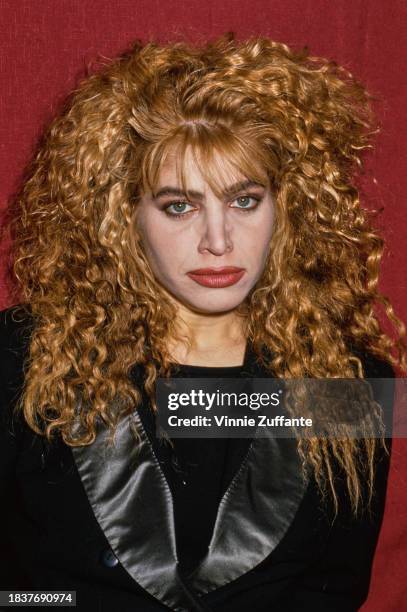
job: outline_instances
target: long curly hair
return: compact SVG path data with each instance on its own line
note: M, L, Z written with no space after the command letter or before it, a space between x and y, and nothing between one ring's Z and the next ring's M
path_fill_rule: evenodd
M352 75L336 64L259 36L239 43L232 34L199 46L181 41L165 45L136 41L132 49L82 81L46 132L16 203L11 229L13 237L11 267L17 282L19 300L29 305L35 323L31 336L24 388L19 405L30 428L49 439L57 431L68 446L92 444L99 419L114 432L119 418L139 406L142 388L130 376L133 367L140 366L146 374L142 384L154 407L155 380L170 373L169 338L176 337L175 310L155 278L143 251L135 217L139 195L156 185L158 173L171 147L176 146L180 162L180 180L186 186L182 162L187 148L192 145L205 177L214 190L221 189L222 180L212 159L215 150L247 177L260 182L270 179L275 202L275 226L263 275L238 310L245 317L247 336L263 365L276 377L364 377L363 366L356 349L367 351L405 370L404 326L377 287L383 244L367 211L361 207L355 179L364 151L377 129L368 92ZM335 460L345 472L350 502L355 514L362 501L363 482L369 482L369 501L373 490L376 450L385 439L310 439L297 442L305 470L312 471L322 491L328 483L337 507L337 496L332 467ZM383 332L376 312L381 305L395 332L395 340ZM79 415L81 428L74 433L73 424Z

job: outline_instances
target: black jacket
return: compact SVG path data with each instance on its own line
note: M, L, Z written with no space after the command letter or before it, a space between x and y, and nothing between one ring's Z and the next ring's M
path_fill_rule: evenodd
M197 458L206 452L201 471L188 484L173 473L170 454L154 438L150 413L146 400L134 418L142 429L140 452L134 456L134 442L125 419L119 426L116 449L107 451L102 430L92 446L70 448L57 439L50 447L25 424L10 415L23 382L23 363L29 340L31 321L14 322L9 309L1 313L1 390L0 467L1 531L0 590L76 590L78 610L94 611L216 610L227 612L298 611L349 612L358 609L367 597L373 558L383 515L389 459L381 450L378 459L375 493L371 514L353 520L345 492L343 476L337 472L340 512L334 521L331 505L322 503L312 478L305 485L300 476L300 463L294 440L241 439L228 441L227 453L220 442L194 441L183 448L187 456L195 448ZM365 353L362 357L367 378L393 378L392 367ZM196 536L196 546L204 544L198 567L186 573L181 567L180 551L185 551ZM243 375L264 377L250 350L246 352ZM183 376L220 375L221 370L189 367L180 370ZM210 490L219 472L224 476L216 492ZM222 457L223 469L214 469Z

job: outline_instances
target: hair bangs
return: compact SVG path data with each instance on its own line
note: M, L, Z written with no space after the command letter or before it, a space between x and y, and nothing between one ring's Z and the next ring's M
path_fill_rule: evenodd
M178 185L188 195L188 179L186 169L186 159L189 153L205 180L217 197L221 198L223 194L232 183L247 179L267 186L269 179L267 169L267 160L264 152L254 139L246 138L236 132L232 132L229 128L221 129L217 125L209 128L205 124L198 122L190 122L181 126L171 138L163 140L150 148L144 159L142 174L142 186L144 190L154 192L157 188L161 167L172 158L175 164Z

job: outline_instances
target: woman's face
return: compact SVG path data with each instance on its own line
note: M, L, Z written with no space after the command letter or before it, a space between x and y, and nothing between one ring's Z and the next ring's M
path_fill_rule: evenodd
M187 154L185 162L188 189L193 192L189 199L183 194L177 180L175 160L173 156L168 156L166 163L162 166L154 198L151 192L143 193L137 208L136 219L145 253L155 277L175 301L196 312L208 314L233 310L243 302L263 272L273 228L274 205L269 186L264 187L256 183L235 186L236 182L248 181L244 175L230 172L227 184L230 188L221 198L217 197L205 181L191 154Z

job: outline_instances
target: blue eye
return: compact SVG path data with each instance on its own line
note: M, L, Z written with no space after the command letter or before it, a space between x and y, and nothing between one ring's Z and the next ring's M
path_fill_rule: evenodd
M163 208L164 213L172 218L187 218L188 214L194 211L195 209L191 204L185 201L176 201L170 203ZM236 197L232 202L238 202L238 205L234 205L230 208L235 208L243 212L251 212L255 210L261 202L261 198L247 195Z
M250 211L256 209L262 199L253 196L246 195L244 196L240 196L234 200L240 204L240 205L236 206L232 206L232 208L237 208L237 209ZM250 200L254 200L254 204L250 205Z
M172 217L180 217L185 215L193 210L193 208L189 203L181 201L177 202L173 202L164 208L164 212L168 215ZM192 209L190 210L185 210L188 205ZM173 212L169 212L171 208Z

